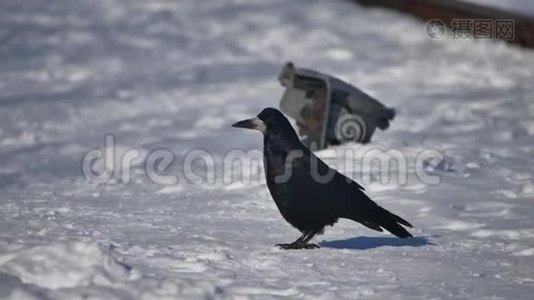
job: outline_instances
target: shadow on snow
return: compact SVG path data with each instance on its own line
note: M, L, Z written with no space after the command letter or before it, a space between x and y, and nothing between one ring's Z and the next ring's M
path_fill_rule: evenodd
M419 247L429 245L434 245L425 237L417 237L404 239L395 237L368 237L364 236L362 237L358 237L340 240L326 241L321 241L319 244L320 246L325 248L344 249L351 249L364 250L388 246L393 247Z

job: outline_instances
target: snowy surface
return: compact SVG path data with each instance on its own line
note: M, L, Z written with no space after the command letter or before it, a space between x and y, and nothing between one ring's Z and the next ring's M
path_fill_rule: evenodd
M15 299L109 299L244 298L395 299L459 298L464 299L530 299L534 286L534 53L503 43L441 40L433 41L424 36L425 23L381 9L367 10L345 1L195 1L129 1L123 0L70 1L2 0L0 12L0 296ZM309 251L280 251L273 244L295 240L299 233L282 220L262 181L250 184L213 182L197 184L182 181L172 187L151 183L143 171L143 159L122 169L133 174L127 185L117 175L104 184L89 183L82 175L82 157L91 149L103 147L105 134L114 135L118 153L135 148L143 155L155 149L170 149L176 156L171 172L181 176L183 157L193 149L203 149L215 156L216 166L230 149L261 149L261 135L229 128L229 123L258 113L264 106L276 106L283 90L275 80L280 67L287 60L336 75L354 83L399 111L389 131L376 133L372 145L347 145L318 153L329 162L365 185L371 198L414 223L416 239L404 240L369 230L353 222L341 221L316 240L323 248ZM399 150L411 157L428 148L439 150L445 158L435 169L441 184L364 182L370 174L340 165L337 153L350 149L361 155L374 147Z

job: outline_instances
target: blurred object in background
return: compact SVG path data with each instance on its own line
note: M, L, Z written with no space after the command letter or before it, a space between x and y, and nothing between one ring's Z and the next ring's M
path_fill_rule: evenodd
M377 127L383 130L387 129L395 115L395 110L386 106L357 88L335 77L313 70L301 68L296 68L292 62L288 62L283 66L279 79L282 86L286 87L280 103L280 109L285 113L296 120L299 135L304 138L303 143L313 149L323 149L331 145L336 145L347 142L369 143L374 132Z
M534 48L534 1L530 0L408 0L400 0L396 1L384 0L352 0L355 2L365 6L378 6L385 7L407 13L424 20L437 21L447 26L454 31L459 29L464 33L470 33L473 39L477 39L477 29L482 30L486 27L490 32L489 36L483 36L483 39L489 39L505 41L529 48ZM488 27L487 20L491 22Z
M497 8L502 10L519 13L526 14L534 16L534 1L530 0L464 0L462 1L478 4L482 6Z

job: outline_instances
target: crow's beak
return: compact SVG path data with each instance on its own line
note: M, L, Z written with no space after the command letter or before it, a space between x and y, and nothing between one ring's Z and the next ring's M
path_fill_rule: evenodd
M264 122L260 119L257 117L254 118L240 121L235 123L231 125L232 127L241 128L245 128L249 129L258 130L262 132L266 132L266 126Z

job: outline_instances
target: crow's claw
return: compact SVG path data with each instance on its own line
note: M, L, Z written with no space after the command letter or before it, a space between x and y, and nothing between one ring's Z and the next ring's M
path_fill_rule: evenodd
M302 245L304 249L316 249L321 247L316 244L310 243L306 244L304 244Z

